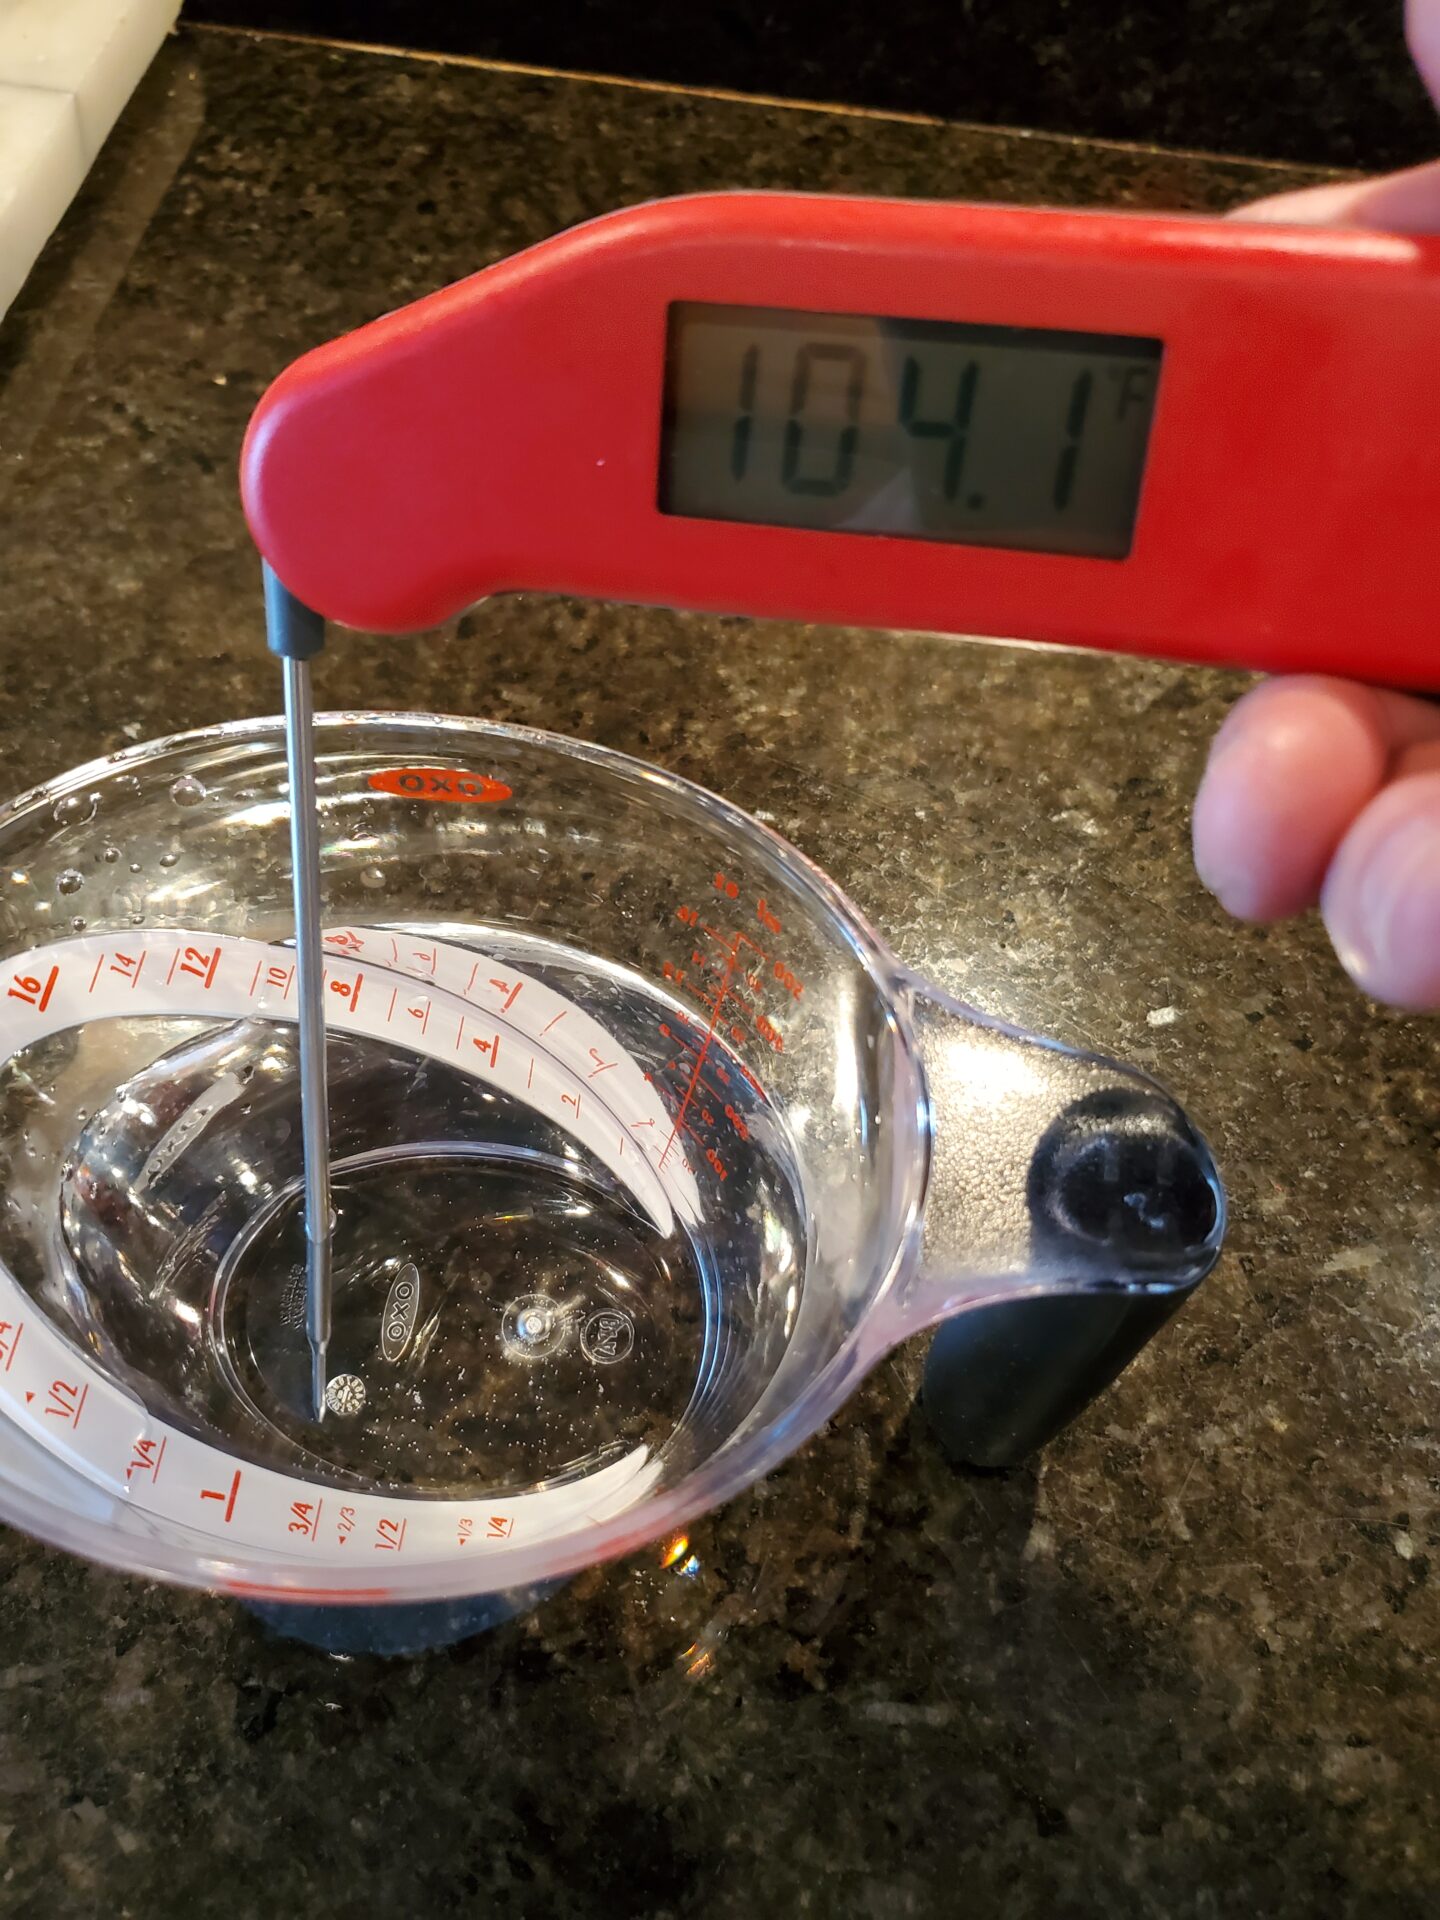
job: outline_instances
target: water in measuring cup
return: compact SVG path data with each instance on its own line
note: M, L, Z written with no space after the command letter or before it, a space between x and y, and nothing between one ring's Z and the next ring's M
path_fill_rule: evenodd
M329 1038L335 1280L329 1413L318 1427L309 1415L294 1028L264 1021L108 1018L69 1029L16 1055L0 1077L0 1257L46 1313L159 1416L244 1458L339 1486L438 1495L520 1491L593 1472L640 1447L678 1475L741 1421L778 1365L798 1308L805 1258L805 1217L792 1152L762 1093L715 1041L696 1081L695 1021L652 983L558 946L449 926L395 930L467 946L544 982L600 1023L646 1074L674 1114L688 1089L696 1127L721 1092L731 1113L723 1180L708 1167L699 1138L679 1136L700 1190L697 1218L657 1224L607 1167L541 1111L453 1067L358 1033Z

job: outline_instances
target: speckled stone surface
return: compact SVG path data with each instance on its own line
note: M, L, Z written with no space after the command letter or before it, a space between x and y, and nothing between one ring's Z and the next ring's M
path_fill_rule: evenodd
M669 0L532 0L528 6L496 7L473 0L184 0L184 17L583 71L931 114L948 119L1372 169L1414 163L1437 151L1435 116L1405 49L1403 0L1128 0L1097 7L1077 0L850 0L839 8L830 0L728 0L724 6L679 7Z
M349 638L320 667L327 700L447 708L551 726L650 757L761 811L844 884L908 959L998 1014L1133 1058L1167 1078L1209 1132L1228 1172L1235 1218L1227 1257L1179 1320L1044 1458L1001 1478L951 1472L912 1406L919 1350L896 1354L826 1432L766 1483L692 1531L699 1572L682 1580L651 1557L584 1576L537 1611L457 1650L400 1663L336 1662L277 1641L230 1603L128 1583L9 1534L0 1536L0 1913L22 1915L407 1914L1205 1916L1429 1916L1440 1898L1436 1395L1440 1372L1440 1027L1373 1010L1348 989L1313 923L1263 934L1224 923L1187 863L1187 801L1236 678L1131 662L518 599L486 607L427 644ZM958 129L930 129L303 50L192 31L167 49L0 338L0 756L11 789L136 738L278 704L233 474L242 427L264 382L301 348L582 216L647 194L733 183L1217 207L1283 179L1254 169Z

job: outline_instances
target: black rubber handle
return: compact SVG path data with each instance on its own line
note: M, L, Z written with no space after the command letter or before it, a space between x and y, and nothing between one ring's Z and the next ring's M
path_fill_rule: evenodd
M945 1451L958 1464L987 1468L1010 1466L1050 1439L1110 1383L1198 1285L1217 1259L1225 1225L1223 1192L1210 1150L1176 1103L1157 1090L1111 1090L1079 1100L1049 1129L1034 1155L1027 1197L1036 1248L1051 1271L1068 1269L1094 1283L1115 1277L1116 1290L1019 1298L960 1313L937 1330L927 1359L922 1390L924 1407ZM1134 1291L1135 1282L1152 1276L1156 1291Z

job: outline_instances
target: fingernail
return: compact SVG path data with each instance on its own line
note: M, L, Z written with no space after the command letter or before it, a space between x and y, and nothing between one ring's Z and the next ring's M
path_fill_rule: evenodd
M1240 713L1227 721L1214 740L1194 809L1192 838L1196 870L1201 882L1229 913L1242 919L1254 917L1263 901L1264 879L1256 873L1252 841L1237 831L1237 819L1252 807L1251 782L1244 760L1254 757L1260 730L1249 724L1248 717Z
M1326 924L1343 965L1360 987L1377 998L1412 1007L1430 1007L1440 1001L1440 819L1423 816L1398 821L1367 854L1358 885L1344 890L1333 903L1328 894L1324 906Z

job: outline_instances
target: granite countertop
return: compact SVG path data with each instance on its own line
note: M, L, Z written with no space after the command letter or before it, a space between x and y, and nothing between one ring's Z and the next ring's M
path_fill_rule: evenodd
M1237 677L1142 663L519 598L487 605L426 646L354 637L320 665L326 702L437 707L550 726L651 758L760 810L843 884L908 959L996 1014L1134 1059L1169 1080L1210 1135L1227 1173L1235 1218L1225 1260L1180 1318L1044 1458L1001 1477L951 1471L913 1405L920 1350L900 1352L798 1458L691 1535L700 1570L682 1581L653 1555L581 1577L536 1612L457 1649L406 1662L334 1661L274 1639L232 1603L128 1582L9 1534L0 1536L0 1913L167 1915L410 1913L1281 1916L1433 1914L1440 1892L1436 1422L1440 1351L1440 1026L1374 1010L1349 990L1315 925L1247 931L1223 922L1187 862L1187 799ZM506 73L190 30L169 44L0 335L0 748L10 789L137 738L278 705L233 467L245 420L269 377L301 349L584 216L661 192L739 184L1213 209L1295 177L1223 161Z

